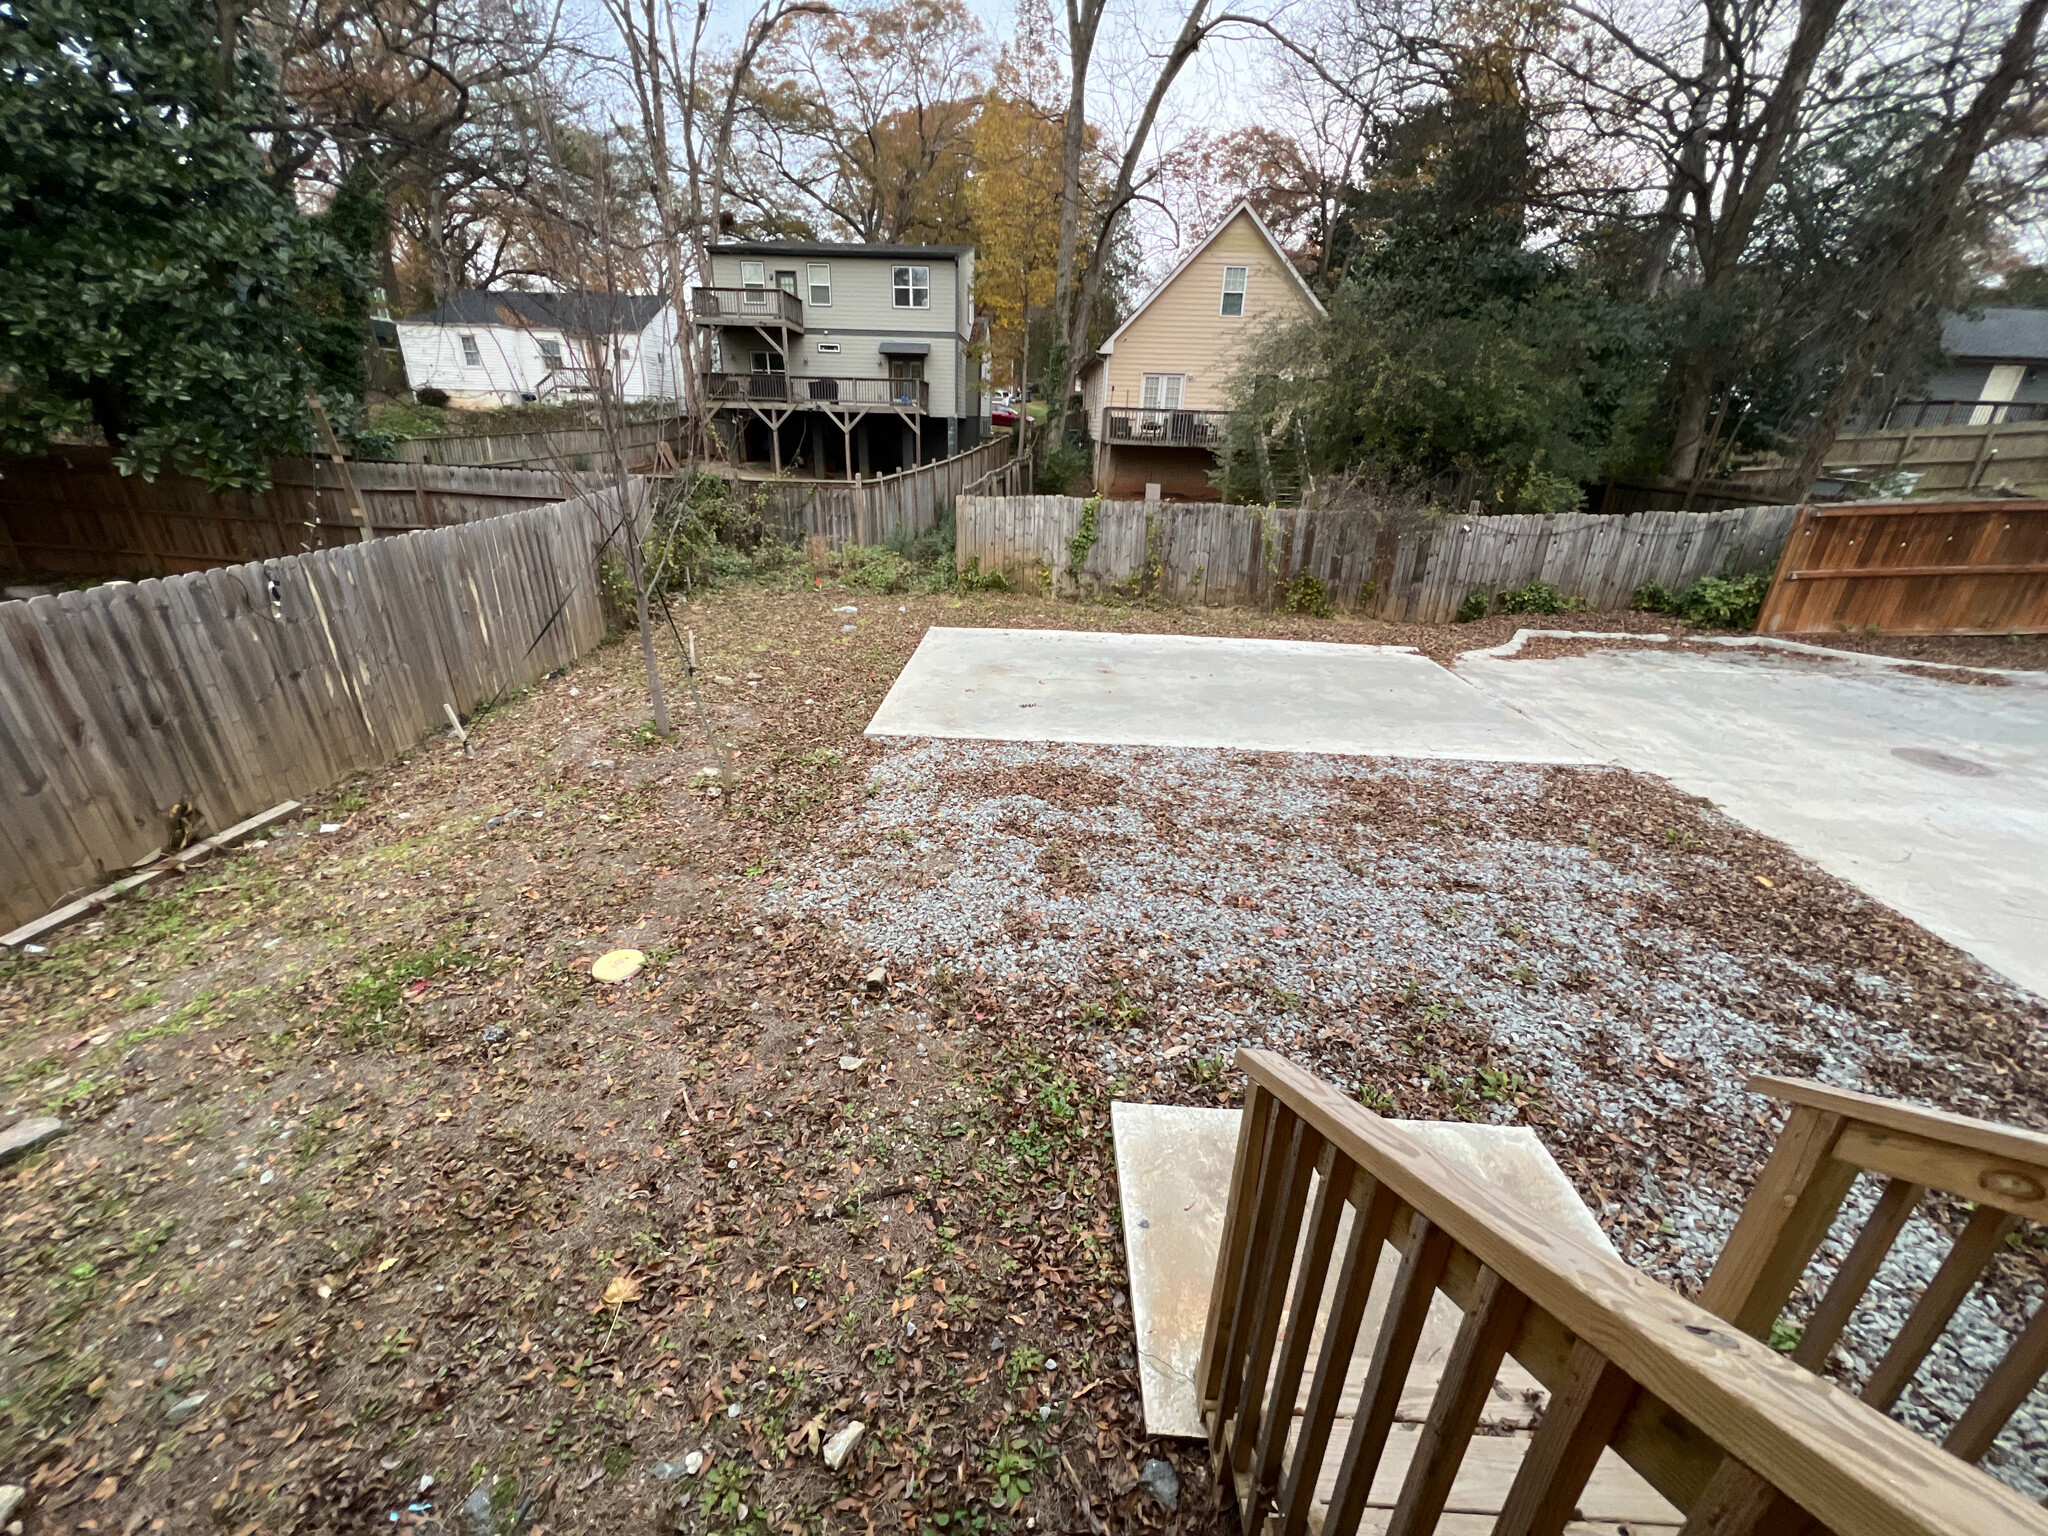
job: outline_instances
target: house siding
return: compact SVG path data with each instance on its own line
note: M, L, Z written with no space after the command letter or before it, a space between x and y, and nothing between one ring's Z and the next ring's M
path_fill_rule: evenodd
M931 415L962 417L973 414L966 343L971 323L971 257L957 263L951 255L922 257L912 264L929 266L931 274L930 308L917 311L894 306L892 270L903 259L854 255L823 257L750 256L714 251L712 269L716 287L742 287L742 261L763 260L772 286L776 270L795 269L798 275L798 296L804 300L805 334L792 340L788 371L798 376L887 377L890 368L880 346L884 340L914 340L930 344L924 374L930 386ZM832 300L830 306L813 306L808 299L808 267L821 261L831 268ZM728 327L729 353L745 351L743 330ZM727 355L725 368L744 372L748 364L743 356ZM820 354L819 343L838 344L839 354Z
M1314 306L1247 212L1240 210L1192 263L1174 277L1113 343L1113 349L1089 375L1084 401L1093 434L1099 439L1103 409L1138 407L1144 374L1177 372L1186 376L1182 406L1189 409L1227 409L1226 385L1244 347L1276 326L1313 317ZM1249 268L1243 316L1221 315L1224 269L1230 266Z
M591 361L586 343L555 329L470 323L398 321L396 325L409 388L440 388L461 404L509 404L535 391L548 373L540 343L545 340L559 342L565 364L587 367ZM624 340L630 353L619 372L619 392L624 399L673 398L680 394L683 360L677 347L672 306L664 306L641 332ZM475 366L465 363L459 339L465 334L475 337L480 357Z

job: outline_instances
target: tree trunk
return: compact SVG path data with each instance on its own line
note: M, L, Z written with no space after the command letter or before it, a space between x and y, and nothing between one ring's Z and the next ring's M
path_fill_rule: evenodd
M1718 217L1708 214L1708 190L1702 182L1695 194L1701 225L1712 232L1701 244L1702 286L1698 324L1708 336L1728 299L1767 196L1776 179L1785 150L1800 122L1800 109L1813 70L1837 24L1845 0L1802 0L1798 27L1748 148L1749 164L1727 183ZM1714 348L1702 342L1688 358L1667 474L1689 479L1695 471L1718 368Z
M1876 362L1902 320L1921 296L1928 253L1938 249L1952 232L1968 179L1989 138L1991 127L2029 71L2048 0L2027 0L1990 76L1984 82L1958 126L1954 143L1928 190L1912 228L1899 243L1875 304L1848 358L1843 373L1814 422L1801 455L1783 487L1792 499L1803 497L1824 466L1828 454L1870 378Z

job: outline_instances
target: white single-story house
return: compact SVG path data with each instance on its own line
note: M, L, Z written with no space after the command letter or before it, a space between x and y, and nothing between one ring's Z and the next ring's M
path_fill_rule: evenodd
M438 308L397 321L398 339L411 389L443 389L455 405L490 406L587 395L598 383L609 381L623 400L667 399L681 396L684 366L673 305L662 295L470 290L458 292Z

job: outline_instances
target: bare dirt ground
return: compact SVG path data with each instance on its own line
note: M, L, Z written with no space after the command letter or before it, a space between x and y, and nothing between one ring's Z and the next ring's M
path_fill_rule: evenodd
M607 648L473 725L474 756L445 737L322 801L290 828L0 965L0 1115L62 1113L68 1134L0 1175L0 1480L28 1484L27 1530L333 1532L368 1530L859 1532L1219 1528L1201 1457L1142 1435L1107 1125L1111 1097L1235 1103L1230 1045L1281 1046L1393 1113L1518 1118L1538 1126L1625 1253L1687 1285L1775 1123L1754 1100L1720 1114L1744 1067L1821 1071L1974 1113L2041 1124L2043 1012L1928 935L1659 784L1612 773L1437 769L1208 754L1098 761L1061 750L876 745L859 732L931 623L1107 627L1414 644L1440 659L1511 635L1509 618L1452 628L744 585L677 612L699 639L708 707L735 750L737 786L725 813L691 787L711 757L693 731L651 740L632 646ZM590 960L621 945L645 951L647 968L615 986L589 979ZM1134 1485L1151 1454L1180 1465L1178 1513ZM821 1445L856 1418L868 1431L836 1474ZM1667 628L1639 616L1573 616L1572 627Z

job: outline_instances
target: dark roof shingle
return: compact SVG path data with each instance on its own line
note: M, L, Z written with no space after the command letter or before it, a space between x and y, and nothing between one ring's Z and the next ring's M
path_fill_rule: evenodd
M606 294L580 291L546 292L504 290L462 290L436 308L406 317L409 322L449 325L501 325L550 328L588 335L608 331L618 334L638 333L661 312L667 301L664 296L644 294Z

